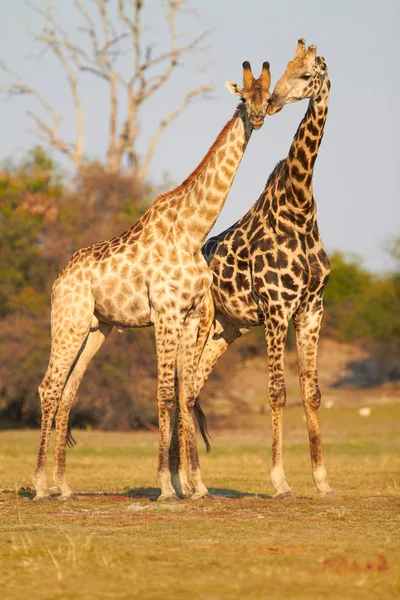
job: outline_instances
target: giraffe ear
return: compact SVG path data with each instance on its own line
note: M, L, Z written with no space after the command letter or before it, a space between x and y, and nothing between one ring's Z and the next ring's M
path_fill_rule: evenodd
M236 83L227 81L225 84L229 92L233 94L234 95L239 96L241 97L243 93L243 88L241 87L237 84Z

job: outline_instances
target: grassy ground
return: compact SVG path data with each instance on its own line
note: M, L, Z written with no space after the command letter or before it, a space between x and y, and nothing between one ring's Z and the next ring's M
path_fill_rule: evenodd
M263 417L259 429L248 431L214 432L213 454L201 457L204 478L215 498L195 504L189 500L167 506L154 502L158 492L154 483L158 436L144 433L121 434L117 433L75 432L80 445L67 453L70 483L80 496L79 502L36 505L31 502L29 491L20 490L30 485L38 439L38 431L16 431L0 433L0 581L1 597L10 600L26 598L52 600L81 599L224 599L292 598L298 600L314 598L345 599L398 598L400 593L399 495L400 447L399 432L400 404L373 406L370 417L359 417L356 405L321 410L326 465L338 499L329 502L316 499L311 477L305 426L300 407L288 409L285 414L285 467L288 480L297 496L296 500L276 501L267 496L272 492L268 476L270 461L268 417Z

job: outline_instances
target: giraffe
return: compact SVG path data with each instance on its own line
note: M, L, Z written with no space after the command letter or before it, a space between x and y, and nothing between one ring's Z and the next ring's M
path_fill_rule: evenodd
M159 500L177 500L168 466L170 418L175 396L175 378L178 384L178 399L182 417L180 435L182 439L186 427L185 444L181 450L182 460L187 460L196 498L208 493L202 481L196 446L193 416L194 354L201 304L211 284L212 274L201 252L201 247L222 209L253 130L262 127L270 97L270 77L269 62L264 62L260 77L255 79L247 60L243 65L243 87L231 82L226 83L228 90L242 99L239 106L199 165L183 183L168 193L160 195L139 221L121 235L76 251L53 284L51 320L52 342L48 368L39 389L42 411L40 442L33 482L36 490L35 502L51 502L46 482L46 463L52 423L56 419L55 458L53 476L54 484L61 491L61 500L76 499L66 479L66 447L69 414L76 392L89 363L113 328L142 327L154 325L158 368L158 387L159 443L157 481L161 489ZM187 479L182 485L186 494L190 496L194 490Z
M268 358L269 387L268 393L272 417L272 461L271 480L278 498L291 496L292 492L284 474L282 452L282 419L286 398L284 375L284 349L289 321L293 316L295 328L299 375L302 399L308 430L313 478L321 496L332 496L333 492L329 484L323 461L318 413L321 398L317 378L317 347L323 312L323 291L330 272L330 264L321 242L318 229L312 183L314 165L323 135L328 109L330 83L324 58L316 56L316 47L312 45L307 50L304 39L299 39L293 60L289 62L284 74L276 84L267 113L271 115L279 111L286 104L306 98L310 99L307 111L297 130L286 159L278 163L269 178L261 196L245 216L227 230L208 240L202 250L213 273L212 287L203 305L199 339L208 338L201 357L197 374L195 392L196 398L219 358L233 341L248 331L251 326L264 325ZM174 429L170 451L172 470L177 470L178 455L177 446L179 442ZM203 436L206 441L204 421L200 424Z

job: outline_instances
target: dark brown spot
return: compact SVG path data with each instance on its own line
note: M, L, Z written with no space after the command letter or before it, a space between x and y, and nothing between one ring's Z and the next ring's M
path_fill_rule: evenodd
M279 299L278 298L279 296L277 291L273 289L268 289L268 296L269 296L271 300L275 301Z
M277 268L277 263L274 254L267 252L265 256L266 259L269 267L273 268Z
M307 136L305 139L305 143L310 152L313 153L315 152L317 144L317 140L315 139L313 139Z
M232 241L232 246L234 250L244 245L245 244L245 240L243 238L243 234L241 230L237 230L234 235Z
M250 283L246 275L240 274L236 277L236 283L238 292L242 291L246 291L250 289Z
M298 286L294 281L291 275L287 274L283 274L281 277L281 281L283 286L287 289L294 291L297 291L298 287Z
M291 301L295 300L297 296L295 295L297 294L290 294L286 292L282 292L281 295L282 299L286 300Z
M286 255L282 250L278 250L277 254L277 258L276 263L278 269L282 269L286 268L288 264L288 260Z
M300 163L302 167L306 170L308 169L308 161L307 156L303 148L298 148L298 149L296 157L297 159Z
M224 244L219 244L217 252L218 256L222 257L226 257L228 254L228 247Z
M234 271L233 267L226 264L223 265L222 273L222 277L225 279L231 279L233 275Z
M297 277L301 277L300 276L303 271L303 270L300 264L294 259L292 262L292 270L293 274Z
M286 246L289 250L294 252L297 248L298 245L298 241L295 237L291 238L286 242Z
M260 242L258 246L259 250L262 252L266 252L272 249L273 245L273 240L270 238L263 238Z
M301 187L296 187L295 192L296 197L299 204L304 204L306 201L306 199L304 191ZM305 216L303 215L297 215L297 216L302 218L303 222L305 221Z
M264 267L264 261L262 256L258 255L255 257L254 264L254 269L255 273L260 273L263 271Z
M238 258L239 258L244 260L248 258L249 254L247 247L243 247L238 254Z
M316 137L319 135L319 131L318 127L314 124L313 123L309 123L308 129L311 134L315 137Z
M324 249L322 247L317 254L318 257L323 266L325 266L325 268L330 269L330 262L328 257Z
M303 182L306 176L306 174L305 172L301 172L296 165L293 165L290 172L292 178L299 182ZM310 138L306 138L306 140L308 139Z
M221 289L229 295L227 296L231 296L235 294L235 290L232 282L230 281L226 281L222 280L221 283Z
M268 270L265 277L265 280L267 284L272 284L276 286L278 286L278 276L276 272L269 270Z

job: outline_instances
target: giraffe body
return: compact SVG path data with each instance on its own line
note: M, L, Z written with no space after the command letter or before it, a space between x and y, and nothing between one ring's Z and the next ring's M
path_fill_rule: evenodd
M35 502L49 501L45 469L52 420L56 417L56 431L54 483L61 491L61 499L71 499L73 494L67 482L65 473L67 432L70 409L78 387L88 365L114 326L118 328L155 326L158 373L158 405L160 436L157 477L163 501L177 499L171 480L168 458L170 418L175 396L175 378L178 383L180 458L182 464L188 463L189 478L184 468L179 471L179 492L190 497L194 488L196 498L208 493L202 481L197 453L193 416L194 402L194 366L197 359L195 352L201 305L212 283L212 274L200 250L223 206L253 129L262 126L268 105L270 76L268 63L264 63L262 73L258 81L252 76L249 63L244 63L244 87L228 84L247 104L241 103L197 169L177 188L158 197L142 218L126 232L114 238L77 251L55 281L52 294L52 345L48 369L39 390L42 408L41 437L36 468L33 480L36 490Z
M330 271L329 261L322 245L317 224L314 220L311 232L306 236L294 229L289 233L276 233L277 226L272 226L271 204L281 180L285 178L285 164L283 160L276 167L259 201L252 209L252 213L239 221L231 228L208 241L203 250L213 272L214 278L212 293L216 311L233 324L239 327L250 327L264 324L264 311L262 299L272 307L278 301L285 313L291 316L304 304L309 301L310 296L322 288ZM285 219L285 225L290 222Z

